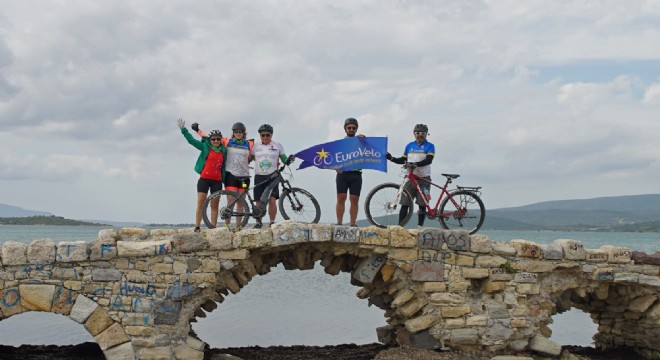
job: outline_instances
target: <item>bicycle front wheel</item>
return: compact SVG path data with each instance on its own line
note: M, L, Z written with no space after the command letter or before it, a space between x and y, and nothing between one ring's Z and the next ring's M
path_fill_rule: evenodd
M321 213L320 207L318 201L310 193L303 189L297 188L291 188L283 191L278 203L279 209L282 215L285 220L293 220L298 222L311 223L318 223L320 219Z
M390 225L397 225L404 226L409 220L413 211L413 206L412 198L406 190L401 191L400 197L398 197L400 185L392 183L385 183L377 186L372 189L367 196L365 202L365 211L368 221L372 224L379 227L384 228ZM404 214L401 214L401 203L410 204Z
M210 229L215 228L220 220L221 225L225 223L225 219L230 219L237 216L236 212L245 213L249 212L249 206L243 197L239 197L239 193L232 191L224 190L220 190L207 197L203 204L203 210L202 214L205 225ZM249 216L243 215L239 227L244 228L249 220Z
M461 190L449 194L442 202L440 206L440 212L439 217L443 228L451 230L467 230L469 234L473 234L477 232L483 224L485 217L485 208L481 199L473 192Z

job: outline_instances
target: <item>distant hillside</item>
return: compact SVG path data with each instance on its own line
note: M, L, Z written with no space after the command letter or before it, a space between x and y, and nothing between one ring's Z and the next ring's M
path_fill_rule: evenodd
M543 202L517 207L488 210L485 223L482 229L499 229L512 230L510 221L524 224L532 229L555 230L587 230L610 231L660 231L660 194L621 196L576 200L567 200Z
M52 215L48 216L40 216L18 217L0 217L0 225L58 225L81 226L109 226L108 224L94 223L87 222L75 220L67 219L57 216Z
M28 210L15 206L0 203L0 217L16 217L39 216L50 216L54 214L48 212Z

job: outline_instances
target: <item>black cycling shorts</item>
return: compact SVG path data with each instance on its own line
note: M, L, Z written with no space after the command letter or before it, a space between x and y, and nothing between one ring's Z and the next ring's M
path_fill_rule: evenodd
M253 190L254 198L256 201L260 201L261 197L263 193L270 184L278 178L271 178L272 175L256 175L254 180L255 186ZM270 197L277 199L279 199L279 185L273 188Z
M362 173L357 171L345 171L347 172L338 173L336 177L336 189L338 194L350 192L350 195L360 196L361 189L362 185Z
M210 189L211 193L222 190L222 181L220 180L214 180L202 178L199 178L199 179L197 183L197 192L199 193L203 193L207 194Z
M237 177L230 173L231 172L226 172L225 174L225 178L224 185L225 183L225 188L228 188L233 187L238 189L239 190L247 190L248 187L249 189L250 183L250 178L248 177ZM227 189L230 190L236 191L236 189ZM245 187L243 187L243 184L245 184Z

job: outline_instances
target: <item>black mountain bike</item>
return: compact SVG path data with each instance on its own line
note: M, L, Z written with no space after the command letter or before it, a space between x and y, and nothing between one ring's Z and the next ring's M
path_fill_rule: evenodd
M205 201L203 205L203 218L205 225L209 228L215 228L219 217L222 222L233 217L240 217L240 228L245 228L250 216L255 218L260 227L262 223L261 218L267 214L267 207L272 190L277 186L282 185L282 189L278 203L279 210L285 220L291 220L308 223L319 223L321 212L318 201L305 189L291 187L290 180L283 177L282 172L288 165L283 165L274 172L269 179L274 179L265 190L260 198L261 206L257 206L256 201L252 198L251 191L254 187L262 184L268 181L261 182L248 189L244 181L249 177L239 178L246 190L240 193L234 191L222 190L212 193ZM217 202L217 209L213 205ZM289 178L293 179L290 172Z

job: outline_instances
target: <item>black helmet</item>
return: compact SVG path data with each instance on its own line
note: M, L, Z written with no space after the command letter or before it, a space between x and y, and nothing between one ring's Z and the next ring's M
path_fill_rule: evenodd
M266 132L272 134L273 134L273 128L271 125L267 124L264 124L260 126L258 130L259 133Z
M235 122L232 127L232 131L239 130L246 132L246 128L244 124L241 122Z
M209 137L216 136L222 137L222 134L220 130L211 130L209 133Z
M354 118L347 118L344 123L344 128L346 128L349 124L353 124L357 127L359 126L358 123L358 121Z
M421 132L428 133L428 126L424 124L416 124L414 128L414 132Z

